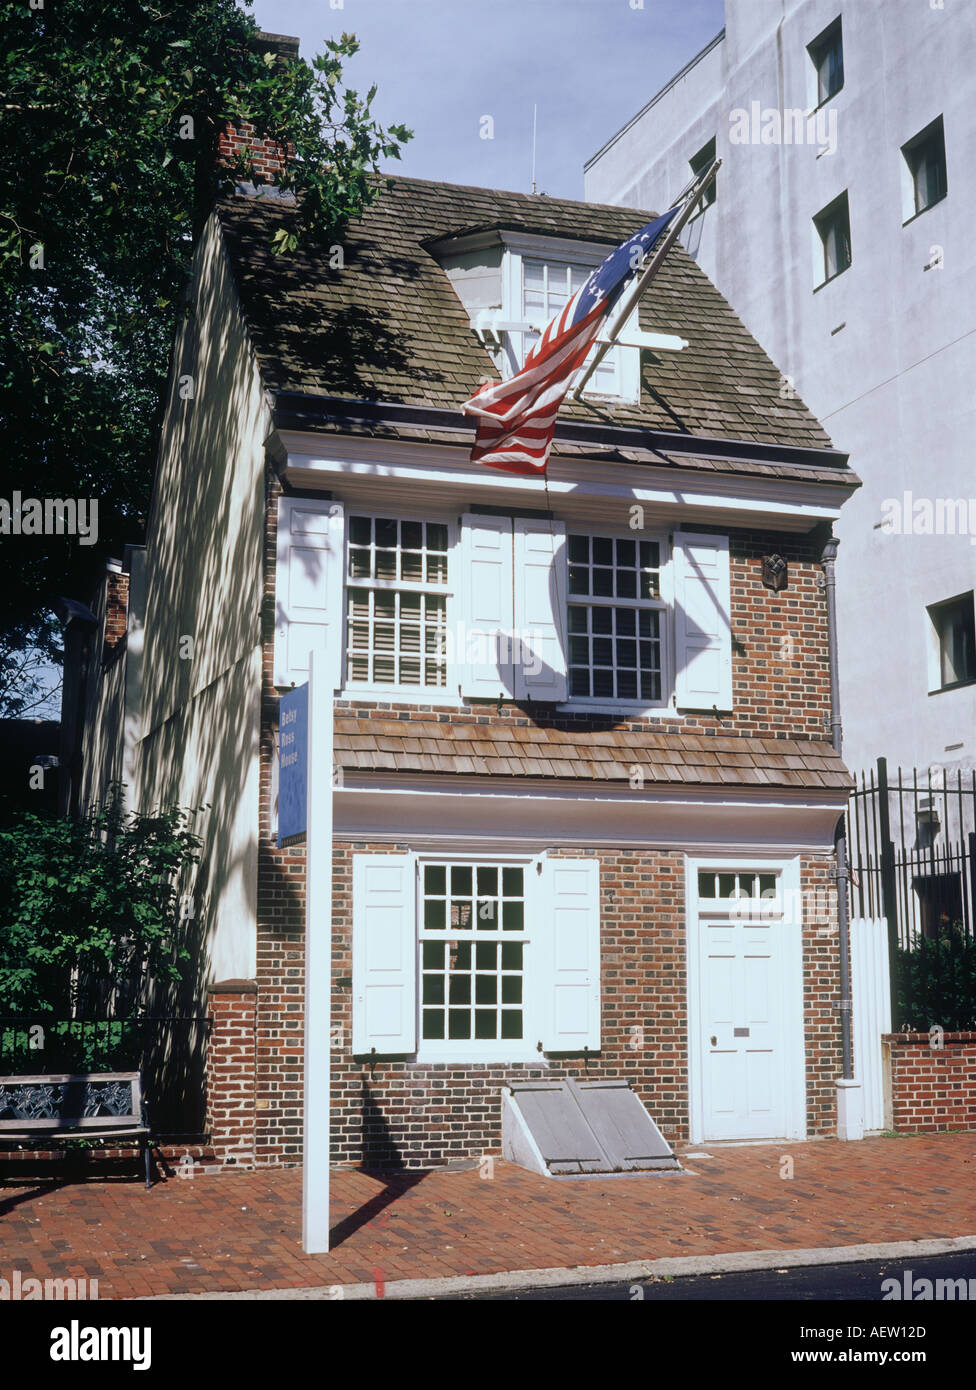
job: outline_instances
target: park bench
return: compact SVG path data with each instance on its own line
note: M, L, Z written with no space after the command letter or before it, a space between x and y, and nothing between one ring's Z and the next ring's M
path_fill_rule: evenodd
M151 1186L151 1131L140 1071L42 1075L0 1075L0 1143L22 1143L26 1140L65 1143L70 1140L138 1141L143 1160L146 1188Z

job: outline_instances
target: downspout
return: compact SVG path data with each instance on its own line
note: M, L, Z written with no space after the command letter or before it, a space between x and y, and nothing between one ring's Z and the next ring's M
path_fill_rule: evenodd
M852 1012L849 958L849 930L848 871L845 819L841 814L835 832L836 871L841 993L839 1006L842 1032L842 1079L853 1080L852 1053ZM840 709L837 633L835 567L838 539L832 536L825 542L821 562L825 577L829 657L831 742L835 752L841 756L843 736Z

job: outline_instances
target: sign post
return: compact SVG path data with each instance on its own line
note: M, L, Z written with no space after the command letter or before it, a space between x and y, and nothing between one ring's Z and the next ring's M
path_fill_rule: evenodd
M330 1090L333 780L333 686L326 652L310 652L307 698L306 824L305 991L305 1029L302 1242L305 1253L328 1253L330 1230Z

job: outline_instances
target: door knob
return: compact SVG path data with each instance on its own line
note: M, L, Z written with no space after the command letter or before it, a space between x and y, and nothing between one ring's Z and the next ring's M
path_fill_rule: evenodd
M713 1047L717 1046L717 1036L712 1035L710 1039L710 1045Z

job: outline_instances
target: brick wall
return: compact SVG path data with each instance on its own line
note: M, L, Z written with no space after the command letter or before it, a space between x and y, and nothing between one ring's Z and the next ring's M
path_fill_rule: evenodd
M896 1131L905 1132L976 1129L976 1031L942 1034L940 1046L932 1046L933 1040L928 1033L887 1034L883 1040L890 1080L892 1125Z
M104 660L126 635L129 588L129 574L108 569L106 575L104 637Z
M389 844L335 844L333 854L333 1028L341 1028L341 1044L332 1053L333 1153L335 1163L377 1166L425 1166L500 1151L502 1086L507 1080L572 1077L631 1079L667 1138L678 1141L688 1136L687 995L683 858L679 851L601 850L602 1048L587 1066L582 1058L547 1065L377 1063L374 1069L351 1055L352 993L347 983L352 973L352 854L391 851ZM256 1152L260 1163L297 1163L301 1156L303 1012L304 852L299 848L279 852L264 839L259 900ZM812 921L804 927L804 1026L807 1055L807 1121L809 1135L831 1134L836 1122L834 1083L840 1072L839 1016L833 1008L839 992L835 926ZM802 860L801 885L807 893L827 889L831 860L818 857ZM583 847L554 854L583 854Z
M589 1076L631 1078L667 1137L675 1141L687 1136L688 1096L683 862L679 852L601 850L603 1014L601 1055L590 1062ZM583 1074L583 1059L538 1070L529 1066L378 1063L373 1071L351 1057L351 990L337 982L351 976L351 855L356 852L392 852L389 844L334 846L333 1025L342 1026L343 1045L333 1052L333 1160L342 1164L421 1165L498 1151L500 1144L500 1088L506 1080ZM818 554L804 538L741 531L731 541L736 712L722 721L706 716L654 720L655 732L675 728L706 734L824 739L829 697L825 606L817 584ZM304 849L277 850L271 832L271 782L278 697L272 685L277 478L268 470L265 572L257 966L255 1145L258 1163L298 1163L301 1157L304 954ZM836 1123L835 1082L841 1068L836 924L804 926L804 1022L807 1057L807 1122L810 1135L831 1134ZM761 557L777 550L790 564L790 586L776 595L761 585ZM507 704L499 715L490 707L433 710L451 720L531 718L540 714ZM802 861L802 888L826 891L833 862L826 855ZM408 719L422 708L402 702L355 701L359 714ZM571 716L555 721L569 728L605 727L611 721ZM613 727L643 727L639 721L616 722Z
M208 986L208 1003L211 1026L207 1052L206 1080L207 1090L207 1128L213 1153L220 1162L252 1162L254 1157L256 1049L255 1012L258 988L253 980L228 980Z

